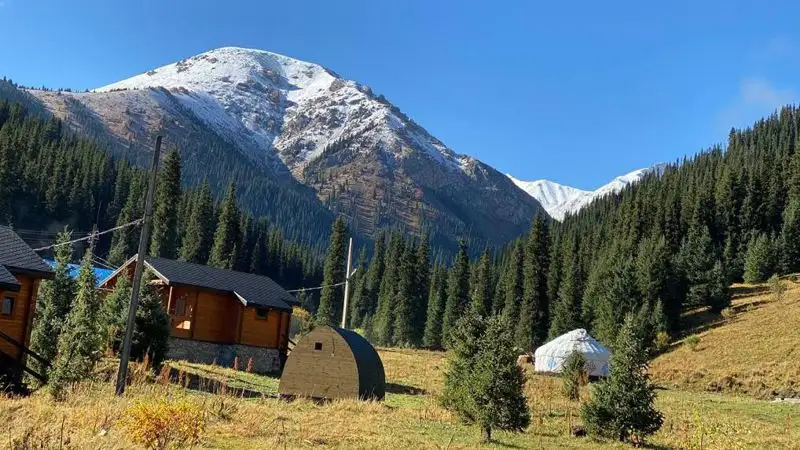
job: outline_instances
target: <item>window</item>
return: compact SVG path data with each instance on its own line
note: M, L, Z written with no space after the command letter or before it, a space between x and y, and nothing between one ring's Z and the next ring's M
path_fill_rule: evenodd
M265 308L257 308L256 313L256 318L259 320L266 320L268 319L268 315L269 309Z
M180 316L184 316L186 312L186 299L184 295L176 300L175 309L175 315Z
M316 351L321 351L323 346L321 342L316 342L314 345L315 352Z
M12 297L8 297L8 296L3 298L2 307L2 316L10 316L13 314L15 299Z

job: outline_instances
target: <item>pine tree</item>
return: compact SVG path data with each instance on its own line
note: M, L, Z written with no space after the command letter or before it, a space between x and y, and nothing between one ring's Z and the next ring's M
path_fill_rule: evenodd
M341 302L343 298L343 288L337 285L343 282L345 278L346 236L346 228L343 220L340 216L334 223L332 227L330 242L323 272L323 287L321 291L320 301L315 320L317 325L330 325L336 323L337 312L341 311Z
M220 210L213 242L209 258L208 265L219 268L228 269L232 269L237 260L237 244L241 236L240 225L240 215L236 199L236 189L235 185L232 181L228 187L226 195L220 206Z
M628 314L621 329L610 362L610 375L608 379L598 384L592 391L591 400L582 407L581 416L588 433L593 436L642 443L646 437L658 431L663 422L663 416L655 408L654 403L656 395L654 386L650 383L647 373L647 353L637 335L634 315Z
M515 324L519 323L520 313L520 306L523 296L523 289L524 269L523 265L524 259L524 249L521 239L513 246L512 251L507 268L504 273L502 282L505 286L504 291L505 297L502 315L506 321L511 324ZM517 345L521 344L517 341Z
M210 186L206 180L196 193L196 198L192 205L186 228L186 232L182 240L180 255L181 260L194 263L203 264L208 261L214 239L214 202Z
M446 348L449 347L450 339L450 334L457 321L466 311L469 304L469 289L470 279L468 255L468 251L466 241L462 240L459 243L459 250L456 256L454 264L450 271L447 286L447 296L442 323L442 340Z
M446 277L446 269L442 266L436 264L431 280L429 293L425 327L423 339L423 344L426 348L437 349L442 349L442 321L447 294Z
M492 260L492 256L488 248L482 253L475 271L475 281L472 290L471 308L473 312L483 317L488 317L492 309L492 296L493 290L491 284Z
M362 245L356 264L355 273L352 278L351 284L353 284L353 291L350 302L348 314L348 326L353 329L361 327L361 323L366 313L367 292L366 291L366 262L367 256L366 247Z
M391 236L388 249L385 256L384 268L384 275L380 283L377 308L372 325L375 337L378 343L385 345L391 344L393 330L394 314L395 309L394 304L395 297L399 282L400 265L404 251L404 242L402 237L399 232L394 232Z
M558 299L553 308L553 315L549 330L549 337L553 338L579 327L581 323L580 320L582 289L581 270L577 255L577 244L573 243L571 252L566 257L566 264L564 267L565 274L560 286L558 294Z
M451 361L445 380L445 390L443 397L446 406L455 410L464 421L478 424L485 442L491 441L493 429L522 432L530 424L530 413L523 391L525 380L522 370L516 363L517 355L513 347L513 340L509 331L509 325L498 316L487 319L481 318L471 311L459 322L455 333Z
M113 292L105 297L103 309L103 320L106 330L106 342L107 348L115 352L120 350L125 329L127 325L127 320L132 292L130 273L120 273L117 277Z
M178 255L178 214L181 201L181 168L180 155L177 149L172 149L164 159L164 164L159 174L155 199L155 207L152 224L152 232L149 255L171 259L176 259Z
M768 235L763 234L755 235L749 241L745 258L745 262L744 281L748 283L761 283L766 281L775 271L774 245Z
M92 266L92 249L89 248L82 261L77 283L77 291L73 306L67 317L65 325L58 341L58 352L54 362L49 381L52 395L55 399L60 400L64 398L66 388L70 385L90 377L95 364L102 356L103 342L103 333L101 319L102 304L98 292L95 288L96 280Z
M131 359L143 360L146 354L155 371L159 369L167 353L170 333L170 316L164 309L157 287L148 281L154 279L153 274L145 274L140 290L140 300L135 321L135 328L131 343Z
M422 337L419 328L415 322L416 290L414 285L415 279L416 249L411 243L407 243L399 264L399 269L397 277L398 283L393 303L394 307L392 326L392 344L403 346L415 346L419 345Z
M608 277L607 290L600 295L600 299L596 307L593 329L599 339L603 342L612 343L616 341L617 334L626 314L635 312L642 303L641 295L637 288L637 281L635 277L635 267L632 261L626 261L613 267Z
M32 350L40 355L47 361L54 361L58 350L58 342L75 296L76 284L70 275L68 266L72 251L72 245L67 243L71 240L71 233L65 231L58 234L54 251L55 262L54 275L53 279L43 281L37 298L37 304L34 323L30 339L30 346ZM36 360L30 360L35 371L43 374L45 370Z
M515 336L516 343L523 349L534 349L544 341L550 321L550 306L547 295L547 289L550 252L549 247L549 230L544 218L538 215L533 222L526 244L524 260L523 298L520 310ZM580 289L576 284L575 288Z

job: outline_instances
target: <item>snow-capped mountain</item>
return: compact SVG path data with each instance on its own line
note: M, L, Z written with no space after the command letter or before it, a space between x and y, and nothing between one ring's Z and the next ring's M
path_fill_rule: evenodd
M416 232L425 229L444 235L452 242L458 235L469 235L501 244L522 232L540 207L536 200L519 191L508 178L474 158L454 152L384 98L363 85L341 77L322 66L266 51L228 47L206 52L85 93L32 91L55 115L67 119L74 128L97 135L102 129L119 149L129 152L132 145L147 150L157 129L183 152L190 148L199 157L208 135L231 148L272 179L293 179L312 188L319 200L333 213L344 213L358 230L370 235L379 229L399 225Z
M662 173L665 165L660 164L647 168L639 169L624 175L616 177L610 182L593 191L589 191L567 186L548 180L524 181L519 180L510 175L506 175L520 188L538 200L551 217L560 221L568 214L575 213L596 199L619 192L627 186L636 183L652 172Z

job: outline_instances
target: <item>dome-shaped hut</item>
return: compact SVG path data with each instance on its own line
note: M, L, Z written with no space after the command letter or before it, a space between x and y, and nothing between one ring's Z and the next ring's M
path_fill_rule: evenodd
M375 348L364 338L355 332L337 327L322 326L316 328L301 339L293 349L287 360L280 381L279 390L280 396L300 396L321 399L352 398L383 400L385 393L385 374L382 362Z
M558 337L536 349L534 355L534 368L535 372L561 373L564 363L571 353L578 352L585 357L587 374L591 377L607 377L609 373L609 359L611 355L611 351L598 341L591 337L585 329L577 329Z

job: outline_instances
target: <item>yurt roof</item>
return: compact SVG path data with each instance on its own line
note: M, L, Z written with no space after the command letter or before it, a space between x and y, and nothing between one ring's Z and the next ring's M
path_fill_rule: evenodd
M544 357L561 357L566 358L570 354L577 351L589 357L602 358L606 358L611 355L611 351L598 341L590 336L585 329L577 329L561 335L536 349L534 356L537 358Z

